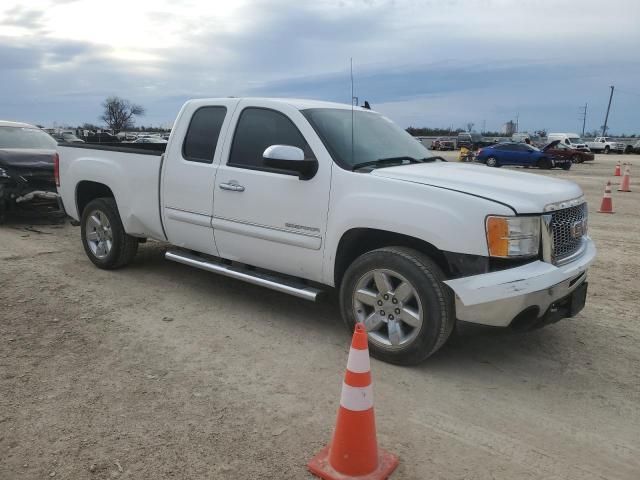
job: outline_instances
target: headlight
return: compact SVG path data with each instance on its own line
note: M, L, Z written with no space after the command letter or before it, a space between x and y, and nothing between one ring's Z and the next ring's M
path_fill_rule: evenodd
M536 216L530 217L513 217L489 216L486 220L486 233L489 255L493 257L509 258L510 257L525 257L534 256L538 255L540 240L540 218Z

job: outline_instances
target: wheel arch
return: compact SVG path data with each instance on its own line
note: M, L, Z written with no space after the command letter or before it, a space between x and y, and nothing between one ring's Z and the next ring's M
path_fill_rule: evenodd
M115 200L115 196L110 187L103 183L93 181L83 180L76 185L75 198L78 216L81 217L83 211L87 204L96 199L104 197L111 198Z
M412 248L428 256L439 266L446 275L450 274L449 264L443 252L427 241L414 237L390 231L372 228L353 228L343 233L339 241L335 256L333 278L335 287L339 288L345 273L350 264L361 255L370 251L385 247L395 246Z

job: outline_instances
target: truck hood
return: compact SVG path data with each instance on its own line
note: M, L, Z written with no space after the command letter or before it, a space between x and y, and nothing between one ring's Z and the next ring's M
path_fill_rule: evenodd
M579 186L573 182L535 174L503 169L492 168L481 165L447 162L435 162L433 163L417 164L376 169L371 172L373 176L422 184L452 190L498 202L509 206L519 214L542 213L546 205L577 198L583 194Z

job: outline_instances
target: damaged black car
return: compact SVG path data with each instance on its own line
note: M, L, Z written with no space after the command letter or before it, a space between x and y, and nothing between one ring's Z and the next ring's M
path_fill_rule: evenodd
M54 160L56 156L57 143L55 139L37 127L24 123L0 121L0 223L4 220L6 213L20 204L43 200L55 203L58 198L54 176Z

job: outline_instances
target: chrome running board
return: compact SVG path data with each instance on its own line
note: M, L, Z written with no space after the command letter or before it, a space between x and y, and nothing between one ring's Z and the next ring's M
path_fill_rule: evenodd
M262 286L277 291L289 294L307 300L316 301L323 292L321 290L284 278L275 275L239 268L213 261L188 253L180 251L167 251L165 255L166 259L197 268L247 282L252 284Z

